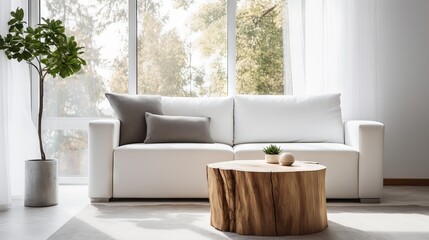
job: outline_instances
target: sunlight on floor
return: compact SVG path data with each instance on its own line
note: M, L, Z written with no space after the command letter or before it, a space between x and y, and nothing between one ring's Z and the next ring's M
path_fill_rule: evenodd
M54 239L68 239L72 236L79 236L83 239L92 239L96 237L107 240L114 239L131 239L136 236L147 239L171 238L202 239L249 239L249 236L240 236L231 233L218 231L210 226L209 202L205 201L196 202L172 201L148 202L149 201L115 202L90 205L87 193L87 186L60 186L60 204L56 206L47 208L24 208L22 199L15 202L12 209L5 212L0 212L0 240L7 240L46 239L58 230ZM383 201L379 204L364 204L353 202L328 202L328 214L329 226L325 231L311 235L292 237L291 239L383 239L429 239L429 187L385 187Z
M401 232L428 233L429 238L429 217L428 215L412 213L408 214L409 213L330 213L328 215L328 219L333 222L340 224L344 226L364 231L379 232Z

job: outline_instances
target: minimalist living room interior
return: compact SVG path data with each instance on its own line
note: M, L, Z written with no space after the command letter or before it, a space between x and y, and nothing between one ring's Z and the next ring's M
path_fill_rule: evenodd
M124 0L118 1L0 0L0 239L309 239L429 239L429 67L429 0L212 0L202 1L180 0Z

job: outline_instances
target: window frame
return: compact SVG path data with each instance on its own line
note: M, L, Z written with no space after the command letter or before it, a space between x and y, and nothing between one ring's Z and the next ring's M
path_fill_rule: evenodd
M226 8L227 20L227 96L236 96L236 12L237 0L228 0ZM138 30L138 17L137 0L128 0L128 20L129 32L128 45L129 49L128 92L131 95L136 95L138 87L138 68L137 64L138 60L137 42ZM44 130L52 130L75 129L88 131L89 122L93 120L100 119L99 117L43 117L43 123L42 125ZM39 103L37 73L33 68L31 71L31 106L33 123L37 124L37 116ZM41 5L41 0L28 0L29 14L29 25L35 25L40 23ZM88 177L65 177L59 176L59 180L60 184L88 184ZM284 94L290 94L285 87ZM284 86L288 83L285 80Z

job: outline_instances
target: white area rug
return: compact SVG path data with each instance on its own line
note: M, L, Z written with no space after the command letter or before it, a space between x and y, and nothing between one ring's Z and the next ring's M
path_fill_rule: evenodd
M195 239L320 239L411 239L429 239L429 207L425 205L381 204L339 203L328 203L328 213L329 227L322 232L310 235L281 237L264 237L244 236L233 233L219 231L210 226L209 202L113 202L111 203L89 205L69 221L48 239L101 239L105 240L116 239L182 239L186 240Z

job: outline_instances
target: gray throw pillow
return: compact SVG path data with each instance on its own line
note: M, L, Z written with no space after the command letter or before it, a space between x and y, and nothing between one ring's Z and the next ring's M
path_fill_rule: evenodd
M147 133L144 143L213 143L210 131L210 117L170 116L165 116L146 113Z
M105 95L109 101L111 106L115 112L117 117L121 121L120 130L120 145L135 143L143 143L146 137L146 128L145 113L148 112L156 114L164 114L161 100L161 96L126 95L120 94L106 93Z

